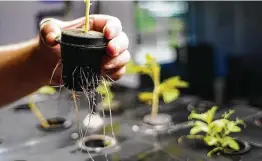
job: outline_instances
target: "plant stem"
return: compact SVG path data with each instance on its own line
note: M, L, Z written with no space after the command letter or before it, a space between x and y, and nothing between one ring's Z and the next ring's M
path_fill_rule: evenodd
M30 100L29 106L31 110L40 121L40 124L45 128L49 128L50 126L45 118L41 113L39 109L37 108L32 98L32 96L29 97L32 99L31 102Z
M154 89L153 94L152 109L151 114L152 120L156 118L154 117L156 117L158 113L159 97L159 88L160 80L159 80L160 78L159 77L160 71L158 67L153 67L153 75Z
M84 32L87 33L89 29L89 19L90 5L90 0L85 0L86 6L86 13L85 17L86 17L84 29Z

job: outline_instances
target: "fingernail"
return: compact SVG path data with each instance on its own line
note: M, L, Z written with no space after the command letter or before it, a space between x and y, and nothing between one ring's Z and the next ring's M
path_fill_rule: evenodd
M61 30L58 26L54 26L54 32L56 36L57 37L61 37Z

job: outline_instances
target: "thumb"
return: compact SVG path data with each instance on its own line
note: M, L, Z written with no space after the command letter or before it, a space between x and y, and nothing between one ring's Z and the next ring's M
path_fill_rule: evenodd
M59 43L56 40L56 38L61 36L61 30L66 29L77 28L83 26L85 18L83 16L82 18L76 19L72 21L63 21L51 18L47 18L41 21L40 24L40 35L45 44L51 47L55 46Z

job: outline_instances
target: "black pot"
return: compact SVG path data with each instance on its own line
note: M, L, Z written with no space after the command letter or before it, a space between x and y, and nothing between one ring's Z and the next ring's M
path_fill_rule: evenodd
M106 46L108 42L104 37L103 33L94 31L89 31L88 33L84 33L84 31L79 29L73 29L67 30L62 32L60 41L61 47L62 67L63 65L62 74L62 78L64 83L64 87L65 87L71 90L78 91L83 91L83 87L87 91L94 90L98 85L101 78L101 67L102 59L106 54Z

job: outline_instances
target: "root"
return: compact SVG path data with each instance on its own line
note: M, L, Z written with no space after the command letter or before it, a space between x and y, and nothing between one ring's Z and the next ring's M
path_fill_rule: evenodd
M50 85L53 79L54 74L57 69L61 64L61 60L59 60L54 69L51 76L50 81ZM61 82L60 81L60 83L61 83Z

